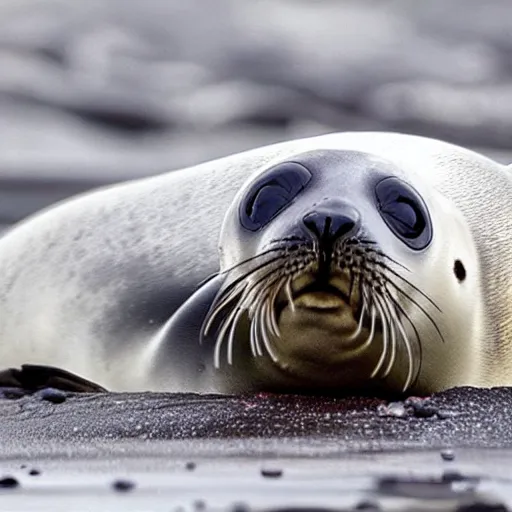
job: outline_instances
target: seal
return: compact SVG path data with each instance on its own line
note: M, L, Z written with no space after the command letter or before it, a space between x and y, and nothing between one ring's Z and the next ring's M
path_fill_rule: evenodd
M358 391L425 394L460 385L484 386L509 384L512 380L512 355L508 341L512 332L512 221L507 213L512 197L511 170L477 153L439 140L394 133L339 133L271 145L163 175L113 186L77 197L40 213L18 225L0 240L0 319L1 359L6 366L27 365L58 367L113 390L151 390L234 393L257 391L343 393Z

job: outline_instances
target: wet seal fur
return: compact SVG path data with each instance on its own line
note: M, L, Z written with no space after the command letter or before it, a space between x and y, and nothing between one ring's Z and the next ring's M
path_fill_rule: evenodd
M512 354L509 344L512 328L512 219L509 214L512 197L512 180L509 169L477 153L437 140L393 133L340 133L276 144L163 175L114 186L75 198L38 214L15 227L0 240L0 358L5 366L26 364L58 366L114 390L153 390L215 392L239 392L260 390L347 392L367 389L428 393L459 385L492 386L512 383Z

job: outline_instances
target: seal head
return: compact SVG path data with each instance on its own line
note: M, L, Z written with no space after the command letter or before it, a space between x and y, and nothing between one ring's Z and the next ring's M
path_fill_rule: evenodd
M428 389L429 368L445 366L437 361L446 346L447 331L442 317L445 300L438 283L443 280L447 289L458 286L465 280L467 271L460 257L450 263L449 253L473 254L471 236L457 238L454 245L446 235L437 235L435 209L442 209L443 217L448 213L468 231L459 212L431 187L423 186L421 179L382 158L356 151L316 150L276 163L250 179L237 195L225 217L220 238L220 273L185 304L177 314L177 319L186 312L182 321L191 321L191 316L202 318L199 336L205 345L210 346L214 369L225 374L223 380L234 390L250 388L276 390L324 390L349 391L384 388L393 392ZM445 354L453 365L455 356L448 347ZM456 328L462 317L458 316L449 323Z

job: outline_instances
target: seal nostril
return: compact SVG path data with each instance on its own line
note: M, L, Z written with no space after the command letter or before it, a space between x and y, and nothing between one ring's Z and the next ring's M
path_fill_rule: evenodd
M318 220L318 215L315 213L310 213L303 218L303 222L307 229L312 233L319 239L321 235L321 231L318 228L319 221Z
M335 232L334 237L336 238L345 236L351 232L355 227L355 223L353 220L346 217L343 217L337 225L333 225L334 231Z

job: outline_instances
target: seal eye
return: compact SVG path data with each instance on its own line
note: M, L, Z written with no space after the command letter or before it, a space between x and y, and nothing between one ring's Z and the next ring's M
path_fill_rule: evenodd
M428 246L432 238L432 226L426 205L418 193L409 185L395 177L388 177L379 182L375 189L378 209L384 221L397 237L401 239L406 245L415 250L421 250Z
M297 196L306 186L311 178L311 173L302 165L292 162L288 162L273 167L263 174L252 186L249 192L245 197L240 206L240 215L242 226L251 231L257 231L267 224Z

